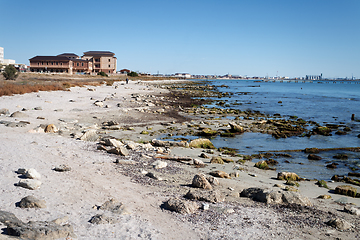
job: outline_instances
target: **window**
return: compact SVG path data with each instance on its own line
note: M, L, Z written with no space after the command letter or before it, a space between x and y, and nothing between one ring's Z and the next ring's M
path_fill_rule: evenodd
M82 63L81 66L84 66L84 63Z
M112 60L109 59L108 61L110 62Z
M79 66L79 63L77 63L77 66Z
M58 65L58 62L56 62L56 65Z
M39 61L38 64L39 65L40 65Z
M63 65L62 61L60 64L61 65Z
M110 68L110 65L107 66Z
M41 65L44 65L44 62L42 60Z

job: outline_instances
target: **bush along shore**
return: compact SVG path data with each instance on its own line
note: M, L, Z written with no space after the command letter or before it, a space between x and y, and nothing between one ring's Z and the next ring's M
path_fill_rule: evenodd
M185 82L159 81L148 82L132 81L128 84L116 80L111 84L95 86L71 87L69 91L41 92L1 98L0 125L3 131L2 139L7 139L5 146L11 146L11 134L25 133L24 141L30 141L37 150L47 154L56 155L57 165L46 163L42 154L14 170L16 163L7 164L1 169L5 184L18 179L15 185L8 184L1 202L0 221L6 228L5 234L31 239L82 238L100 237L104 239L132 234L133 238L158 239L184 239L185 229L190 229L185 237L217 239L222 238L261 239L272 237L278 239L301 238L326 239L330 238L355 239L360 238L359 231L360 216L359 169L350 167L348 176L334 174L331 182L320 179L307 179L294 172L276 170L280 162L292 161L294 152L302 152L310 161L322 161L321 153L334 151L333 160L326 167L336 169L338 162L347 159L351 153L359 152L359 148L324 149L312 148L265 152L249 155L240 154L238 150L224 146L215 147L211 140L215 137L230 138L249 132L268 134L277 139L318 135L328 136L334 132L350 130L342 125L322 125L293 116L288 118L248 110L244 111L223 107L225 102L210 99L221 98L229 94L219 92L207 82ZM66 198L60 197L61 191L45 192L55 175L59 178L70 179L67 186L71 188L71 178L77 183L76 192L89 195L89 199L78 205ZM73 152L68 160L73 144L80 144L82 154L90 153L91 162L84 166L85 159ZM24 209L36 209L36 221L26 222L25 218L32 219ZM130 185L132 197L128 199L123 197ZM68 208L69 215L59 207L59 201ZM11 205L5 198L9 197L20 203ZM137 228L125 228L136 221ZM206 108L205 104L214 104L218 107ZM67 144L68 148L60 148L58 143ZM111 191L113 184L120 182L128 184L119 184ZM46 146L33 143L47 141ZM121 224L123 232L115 231ZM81 212L77 217L70 211ZM100 163L92 158L105 159ZM150 226L146 224L142 219L148 219ZM87 171L91 166L96 173ZM24 195L23 199L16 199L18 195ZM43 210L48 212L46 219ZM154 230L150 224L157 225ZM57 184L54 189L62 187ZM45 178L40 177L45 172ZM101 180L101 186L96 183Z

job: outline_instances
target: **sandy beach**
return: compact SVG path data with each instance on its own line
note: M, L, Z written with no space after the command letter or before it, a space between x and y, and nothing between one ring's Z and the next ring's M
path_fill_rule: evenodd
M189 124L196 124L205 128L211 125L193 115L185 115L179 99L169 98L170 90L164 87L169 81L145 82L131 80L129 84L119 81L110 86L104 84L100 86L74 87L67 91L40 92L0 97L0 109L8 109L0 117L0 181L1 185L0 211L12 213L25 224L30 221L49 222L58 219L56 226L67 226L66 230L61 229L60 239L287 239L359 239L359 215L349 213L343 207L359 209L360 198L335 194L333 190L338 186L347 184L339 182L327 182L329 189L317 186L315 180L300 181L296 194L301 195L301 201L263 203L240 195L244 189L253 188L266 189L282 195L281 200L293 191L285 191L285 181L277 179L278 171L256 169L251 161L238 162L239 157L226 156L217 150L176 146L160 146L150 142L156 137L148 132L169 134L170 129L187 129ZM17 185L25 177L18 173L19 169L35 169L41 176L41 186L32 190ZM46 208L19 208L20 199L30 195L46 202ZM202 174L213 181L210 190L195 188L193 182L194 176ZM190 191L200 194L216 193L220 196L213 201L184 197ZM185 213L170 209L169 199L178 199L189 212ZM10 235L5 220L0 223L1 230L0 239L18 239ZM210 163L216 155L229 160L224 164ZM117 139L120 145L114 150L105 139ZM118 203L117 208L106 208L104 204L111 199ZM214 177L213 171L221 171L232 177ZM52 124L57 128L54 132L44 133L45 127ZM214 120L211 124L228 126L227 120ZM60 164L69 167L69 171L54 171ZM328 222L337 218L342 223L336 227ZM36 239L52 239L54 235L45 235ZM95 216L100 216L101 222L90 222ZM329 195L331 199L318 199L319 195ZM167 164L160 166L155 165L156 160ZM186 204L194 206L195 210L190 211ZM200 158L203 153L210 158ZM195 160L200 160L204 163L196 164ZM351 185L359 192L360 187Z

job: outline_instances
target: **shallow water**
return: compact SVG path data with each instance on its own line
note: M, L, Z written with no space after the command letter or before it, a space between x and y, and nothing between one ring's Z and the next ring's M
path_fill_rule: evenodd
M233 138L217 137L211 140L216 147L227 147L239 149L240 154L255 154L261 151L298 150L312 147L321 148L360 147L360 139L356 136L360 134L360 122L351 120L352 113L360 120L360 82L344 82L328 83L319 81L311 82L280 81L272 82L249 80L215 80L208 83L217 86L219 91L232 93L232 96L213 100L226 101L228 108L258 111L271 115L277 113L283 117L296 116L305 120L315 121L322 125L327 123L342 124L350 127L352 131L342 136L336 135L334 130L332 136L291 137L284 139L275 139L271 135L258 133L244 133ZM329 180L334 174L343 175L351 171L350 166L358 169L354 172L360 172L360 153L337 151L330 151L317 154L324 158L319 161L312 161L307 159L307 154L300 152L291 152L293 159L275 159L280 162L276 170L293 171L306 178L315 179L313 178ZM338 153L345 153L349 155L349 160L337 160L332 157ZM327 162L335 162L339 164L335 170L326 168ZM207 107L220 107L214 104ZM224 85L229 87L220 87ZM286 160L291 163L285 163Z

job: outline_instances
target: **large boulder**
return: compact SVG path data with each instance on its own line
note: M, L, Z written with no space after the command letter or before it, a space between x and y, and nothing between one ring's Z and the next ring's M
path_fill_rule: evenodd
M42 183L38 180L32 179L21 179L17 184L17 186L20 186L31 190L35 190L35 189L39 188Z
M204 174L200 173L195 175L192 181L192 186L194 187L206 189L212 189L212 187L208 180L206 178Z
M46 208L46 204L44 200L41 200L35 197L30 195L31 196L27 196L21 199L18 206L21 208Z
M205 191L201 190L199 191L189 190L187 194L185 196L186 198L196 200L209 202L213 203L222 202L225 200L225 196L218 191L219 190Z
M215 149L214 145L212 143L209 139L199 138L200 139L196 139L192 140L189 144L189 147L198 148Z
M247 188L249 189L244 189L240 194L241 197L247 197L252 199L256 201L263 202L269 204L273 203L276 204L296 204L308 206L311 206L312 204L308 198L300 195L300 194L296 192L286 191L276 191L271 189L265 188L266 189L258 188Z
M165 207L170 210L173 211L175 211L182 214L190 214L195 212L199 209L199 205L196 202L183 200L182 199L172 198L165 203Z
M296 173L290 172L279 172L277 178L279 180L285 180L296 181L300 181L301 179Z
M210 163L215 164L224 164L224 163L223 159L219 156L213 156L210 162Z
M244 132L244 128L243 127L239 125L234 122L230 122L229 124L231 128L230 131L233 133L242 133Z
M50 240L55 239L64 238L62 239L69 238L76 238L74 231L72 226L68 224L62 225L58 224L56 220L48 222L49 221L29 221L27 224L18 219L13 213L2 211L0 211L0 222L4 224L7 228L7 234L12 236L16 236L22 239Z
M210 172L209 174L215 177L224 178L231 179L231 178L228 173L227 173L223 171L218 170L216 171Z
M357 193L357 189L356 188L349 185L340 185L335 188L335 193L338 194L345 195L353 197L356 197Z

